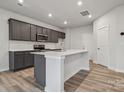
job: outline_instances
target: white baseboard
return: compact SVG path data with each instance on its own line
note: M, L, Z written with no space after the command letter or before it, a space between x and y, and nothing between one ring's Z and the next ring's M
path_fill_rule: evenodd
M7 68L2 68L1 67L0 72L8 71L9 69L9 67L5 67Z
M107 67L110 69L114 71L124 73L124 70L120 69L117 69L113 67Z
M108 67L108 68L114 71L124 73L124 68L123 70L121 69L117 69L113 67L109 66ZM94 60L93 63L97 64L96 60L95 62Z
M110 69L114 71L115 71L117 70L113 67L107 67Z
M124 73L124 70L118 69L116 69L116 72L119 72Z

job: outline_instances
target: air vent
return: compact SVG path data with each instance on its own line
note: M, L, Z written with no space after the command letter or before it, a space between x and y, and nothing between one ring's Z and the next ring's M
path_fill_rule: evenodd
M79 13L83 16L86 16L90 14L90 13L86 10Z
M20 3L16 3L18 4L17 5L22 6L24 5Z

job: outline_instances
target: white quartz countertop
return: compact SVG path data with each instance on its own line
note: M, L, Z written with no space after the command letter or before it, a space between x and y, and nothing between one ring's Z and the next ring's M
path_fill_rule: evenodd
M18 51L22 52L20 51L33 51L35 49L12 49L8 51L14 51L14 52Z
M70 55L82 53L85 53L89 51L87 50L68 50L64 51L55 51L41 52L30 52L33 54L41 55L45 55L45 57L55 57L53 58L64 57Z

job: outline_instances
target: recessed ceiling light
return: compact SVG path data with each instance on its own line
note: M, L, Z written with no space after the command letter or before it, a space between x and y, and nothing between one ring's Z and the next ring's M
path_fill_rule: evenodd
M18 0L18 2L22 4L24 1L25 0Z
M66 21L64 21L65 26L68 22Z
M20 6L23 6L24 0L18 0L18 3L16 3Z
M82 1L78 1L77 5L80 6L82 5Z
M48 15L51 19L52 15L50 12Z
M93 18L92 17L91 13L90 15L88 15L89 18Z

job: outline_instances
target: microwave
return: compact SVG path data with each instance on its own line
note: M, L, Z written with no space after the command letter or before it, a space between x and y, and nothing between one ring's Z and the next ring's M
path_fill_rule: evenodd
M47 41L48 39L48 35L38 34L36 36L37 41Z

